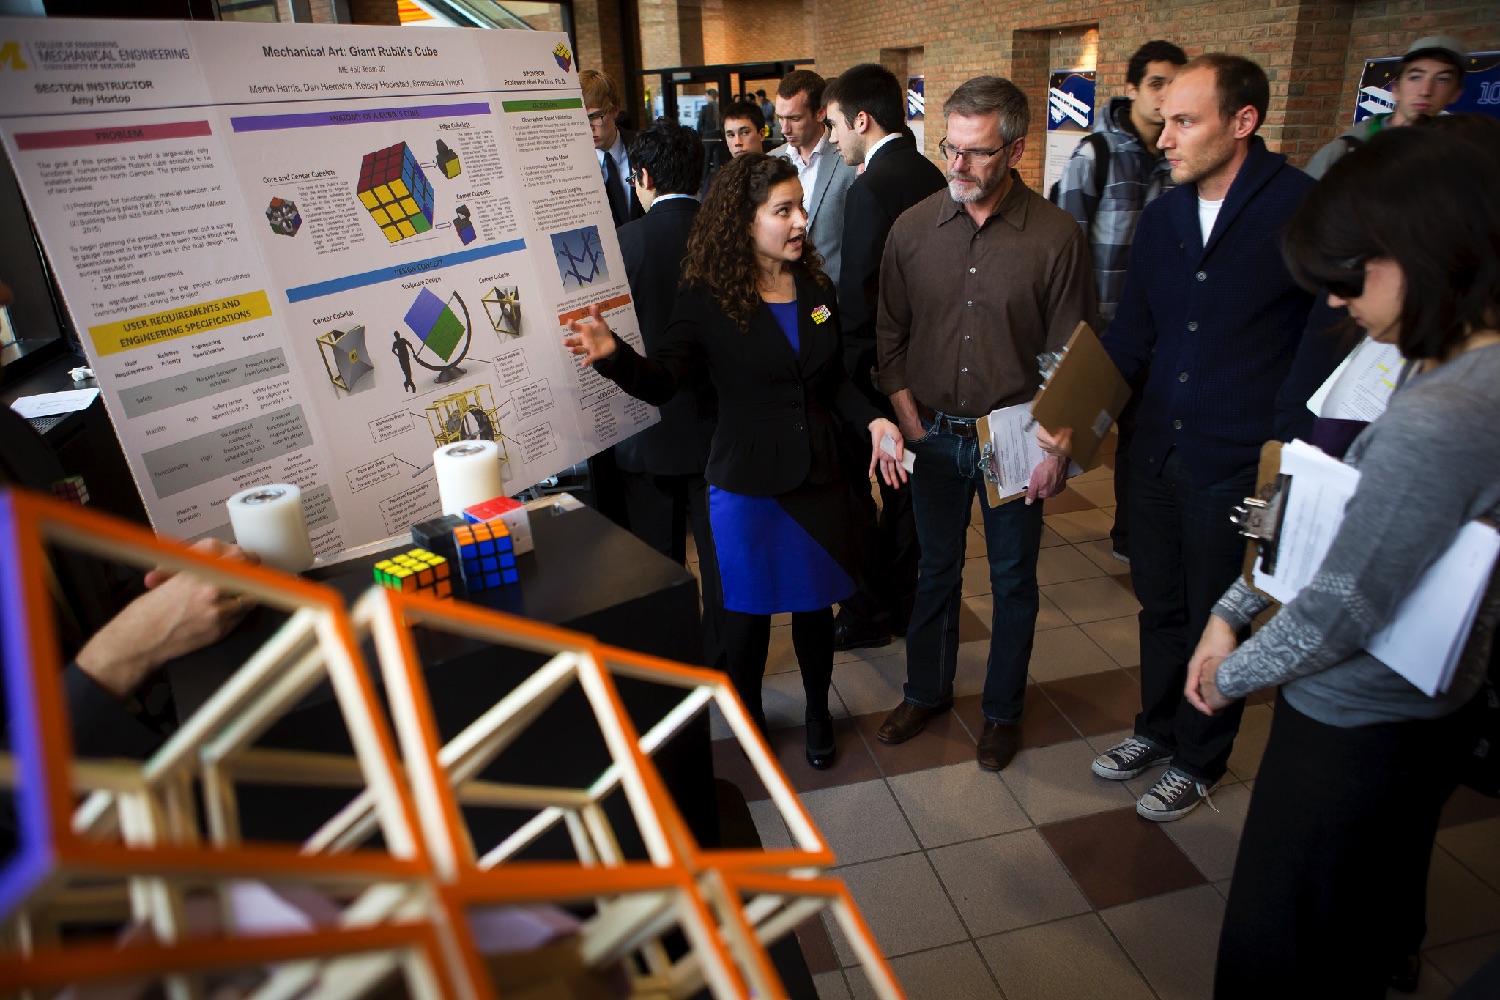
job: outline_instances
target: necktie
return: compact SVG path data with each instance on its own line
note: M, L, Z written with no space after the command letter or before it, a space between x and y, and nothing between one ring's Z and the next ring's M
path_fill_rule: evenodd
M618 168L612 155L606 152L604 156L604 174L606 190L614 222L617 227L629 221L629 202L620 177Z

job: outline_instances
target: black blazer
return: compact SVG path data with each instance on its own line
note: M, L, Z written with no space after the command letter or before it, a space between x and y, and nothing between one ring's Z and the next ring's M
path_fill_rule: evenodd
M902 134L878 150L846 194L839 293L846 350L856 353L873 347L878 303L879 272L887 237L896 219L909 208L945 186L944 173L918 150L911 138Z
M853 475L860 461L841 443L840 418L863 425L881 416L851 384L843 366L834 292L806 275L796 274L800 351L796 355L769 308L762 303L746 332L733 325L707 290L698 287L681 293L660 347L647 360L617 338L617 353L598 370L631 395L657 405L669 400L694 370L706 370L718 395L719 415L705 476L710 484L735 493L768 496L786 493L806 482L830 483ZM826 307L826 320L817 323L813 314Z
M660 349L677 298L678 287L690 232L700 205L692 198L677 198L656 202L642 218L619 228L618 235L629 284L647 355ZM625 471L661 475L702 474L707 464L717 410L713 387L704 373L699 372L670 400L661 405L661 421L614 446L618 466Z

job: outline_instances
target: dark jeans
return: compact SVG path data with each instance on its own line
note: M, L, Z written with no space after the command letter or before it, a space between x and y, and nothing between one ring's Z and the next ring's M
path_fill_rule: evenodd
M723 646L723 599L709 521L707 484L701 474L679 475L656 475L648 473L622 472L623 495L631 533L680 564L686 563L686 533L691 526L698 558L703 607L702 622L704 651L702 664L717 669L725 669Z
M881 501L878 513L868 489L855 490L861 533L860 569L856 593L840 603L840 612L857 622L904 632L910 617L918 573L919 548L912 506L910 484L895 489L877 477ZM894 421L896 415L888 397L871 383L871 370L876 361L873 347L857 353L850 363L851 381L882 414ZM857 452L867 463L869 458L869 433L861 433Z
M1242 569L1246 543L1229 520L1230 509L1254 491L1254 467L1207 487L1192 485L1176 451L1168 456L1158 477L1152 468L1135 467L1130 484L1131 577L1141 608L1139 615L1142 709L1136 720L1135 735L1174 750L1173 764L1198 780L1213 784L1224 775L1243 711L1243 700L1213 716L1202 715L1183 696L1188 661L1205 627L1212 608Z
M1456 786L1459 763L1473 744L1472 706L1446 718L1347 728L1333 727L1308 717L1279 697L1242 835L1219 944L1215 994L1219 999L1283 995L1383 999L1393 959L1416 952L1423 935L1428 868L1441 808Z
M908 677L904 690L905 700L932 708L951 695L957 657L962 578L968 529L975 493L980 495L993 598L992 632L981 708L987 721L1016 724L1021 715L1039 604L1036 570L1042 524L1042 505L1016 500L994 508L989 506L977 467L978 439L931 428L921 440L907 443L916 456L915 472L910 480L915 521L921 550L917 590L907 636Z

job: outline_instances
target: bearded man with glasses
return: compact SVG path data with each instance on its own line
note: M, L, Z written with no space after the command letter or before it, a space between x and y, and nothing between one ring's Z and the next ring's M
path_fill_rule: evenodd
M1049 458L1035 470L1024 500L991 508L984 495L975 420L996 408L1028 402L1039 384L1037 355L1062 348L1079 321L1097 324L1097 296L1087 241L1074 219L1028 187L1013 168L1023 155L1030 111L1025 95L1009 80L987 76L964 82L943 105L948 136L938 145L945 158L947 186L904 212L892 228L881 267L877 324L878 387L890 397L908 447L916 455L911 498L920 549L917 590L907 636L907 678L902 701L876 734L886 744L904 743L952 705L966 539L976 492L980 496L993 599L991 638L982 700L983 728L977 755L981 768L1000 771L1019 748L1021 715L1039 601L1036 573L1044 500L1064 489L1066 460Z

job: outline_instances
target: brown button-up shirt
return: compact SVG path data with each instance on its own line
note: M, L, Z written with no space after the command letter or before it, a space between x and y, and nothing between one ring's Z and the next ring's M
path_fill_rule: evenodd
M1097 294L1087 242L1075 219L1026 186L1013 171L1011 189L983 226L977 227L963 206L953 200L945 188L912 207L897 220L888 239L881 270L879 315L877 321L878 387L889 395L908 388L919 403L954 416L977 417L999 407L1031 400L1039 385L1037 354L1062 348L1080 320L1097 328Z

